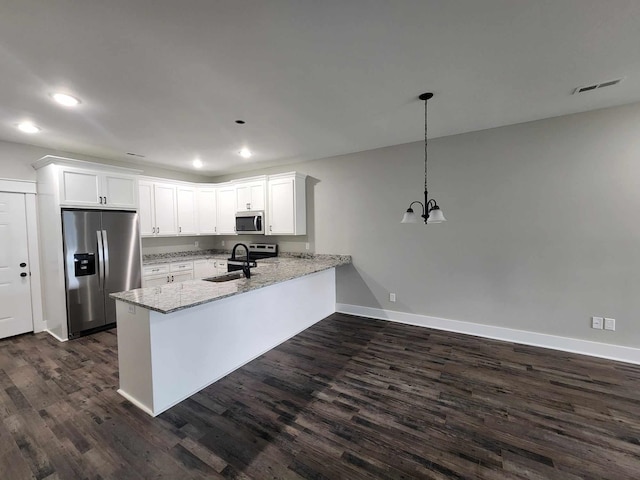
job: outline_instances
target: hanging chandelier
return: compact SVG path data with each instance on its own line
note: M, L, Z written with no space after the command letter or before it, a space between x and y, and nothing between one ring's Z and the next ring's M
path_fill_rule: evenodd
M421 216L424 220L424 224L441 223L446 220L442 211L434 199L428 199L427 184L427 171L428 149L427 126L427 101L433 97L433 93L424 93L418 97L425 102L425 119L424 142L424 203L420 201L413 201L403 216L401 223L418 223L418 216L412 208L414 204L419 204L422 208L422 214Z

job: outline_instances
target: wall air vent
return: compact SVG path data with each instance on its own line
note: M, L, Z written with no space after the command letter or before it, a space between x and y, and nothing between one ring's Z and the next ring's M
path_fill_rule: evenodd
M616 85L623 81L624 77L617 79L603 82L595 84L587 85L578 87L574 89L573 94L583 93L595 90Z

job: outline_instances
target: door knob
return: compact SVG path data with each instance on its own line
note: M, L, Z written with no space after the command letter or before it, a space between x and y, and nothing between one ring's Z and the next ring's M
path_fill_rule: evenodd
M20 267L23 268L24 268L28 265L26 263L22 262L21 264L20 262Z
M21 275L19 276L23 277L27 277L27 273L23 272L19 274Z

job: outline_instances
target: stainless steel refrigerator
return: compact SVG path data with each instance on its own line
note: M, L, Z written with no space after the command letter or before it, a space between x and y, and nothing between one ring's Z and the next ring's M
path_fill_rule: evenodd
M116 319L115 308L115 301L109 297L110 293L139 288L141 284L141 264L138 214L134 212L64 209L62 215L68 331L70 339L89 333L115 326Z

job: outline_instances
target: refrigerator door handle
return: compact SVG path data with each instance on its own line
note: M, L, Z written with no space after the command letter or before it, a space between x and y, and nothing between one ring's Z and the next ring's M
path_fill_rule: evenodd
M104 276L103 280L105 285L109 278L109 248L107 234L107 230L102 230L103 243L104 253Z
M97 241L98 265L98 286L100 291L104 290L103 289L104 282L102 281L103 277L104 268L103 245L102 233L99 229L96 233Z

